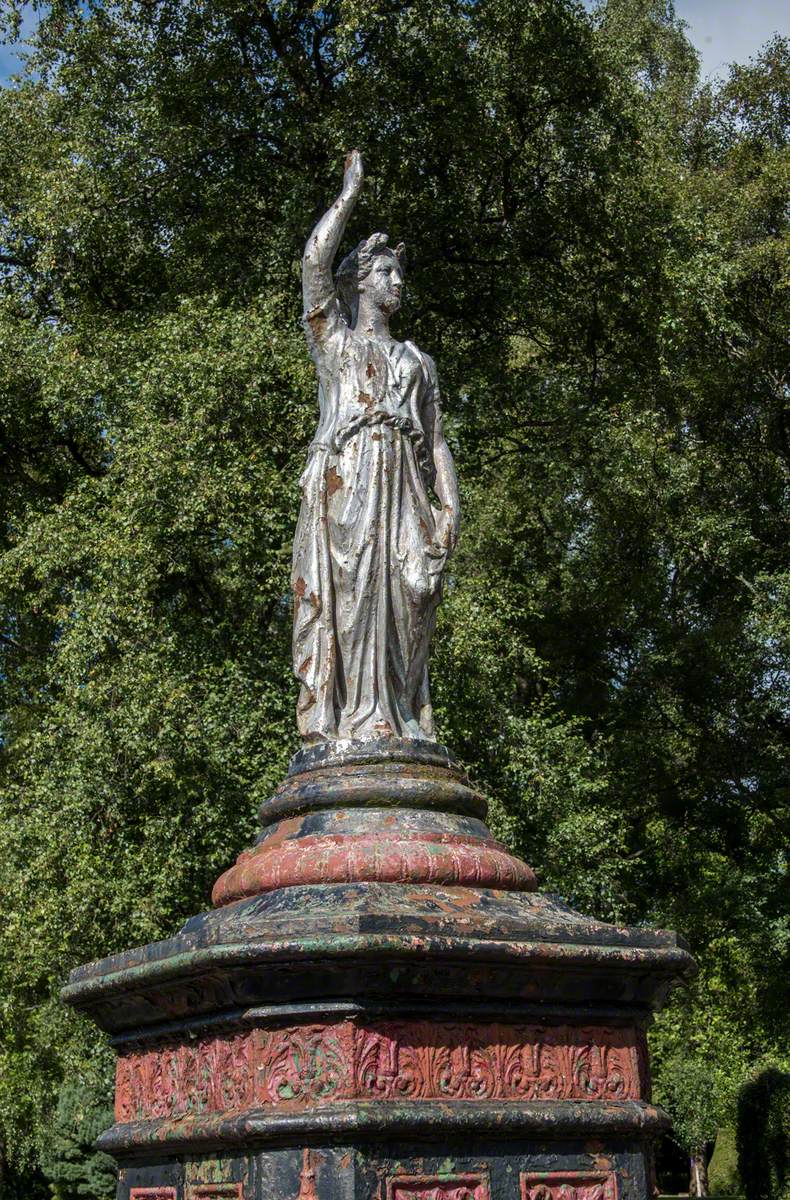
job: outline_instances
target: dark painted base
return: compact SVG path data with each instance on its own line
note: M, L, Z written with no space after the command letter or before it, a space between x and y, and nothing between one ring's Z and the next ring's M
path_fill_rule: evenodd
M591 920L536 890L533 873L491 838L483 822L485 803L442 747L390 745L304 751L280 791L261 812L265 826L257 843L217 882L214 911L192 918L176 938L113 956L74 971L63 996L111 1034L117 1050L116 1123L99 1141L121 1164L119 1200L352 1200L648 1200L651 1193L651 1144L666 1120L651 1104L645 1027L671 985L694 972L693 960L673 933L619 928Z
M331 1145L315 1143L300 1149L274 1147L244 1156L190 1156L154 1164L124 1164L120 1172L119 1200L267 1200L318 1200L319 1196L346 1200L641 1200L652 1195L649 1142L612 1140L606 1145L594 1138L539 1143L522 1138L512 1142L468 1137L462 1140L436 1139L425 1142L412 1138L404 1142L379 1141L375 1149L353 1142Z

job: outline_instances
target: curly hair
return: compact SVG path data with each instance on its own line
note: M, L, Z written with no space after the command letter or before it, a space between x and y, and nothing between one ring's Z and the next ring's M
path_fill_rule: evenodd
M338 298L348 314L353 316L356 310L360 283L369 273L376 258L386 254L393 255L402 263L405 256L405 244L401 242L393 249L389 247L387 233L376 232L359 243L341 262L336 275L335 281Z

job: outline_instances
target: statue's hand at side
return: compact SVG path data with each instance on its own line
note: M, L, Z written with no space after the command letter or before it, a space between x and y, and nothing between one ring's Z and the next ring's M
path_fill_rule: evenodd
M460 517L457 508L453 508L446 504L436 514L434 542L447 555L451 554L455 549L458 539L460 527Z

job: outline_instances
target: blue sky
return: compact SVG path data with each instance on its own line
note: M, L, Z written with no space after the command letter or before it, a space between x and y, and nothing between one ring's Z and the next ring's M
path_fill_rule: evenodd
M0 45L0 82L4 81L11 74L19 70L20 64L17 46ZM35 23L35 18L31 7L25 6L21 35L23 39L32 29Z
M790 7L787 0L676 0L676 12L687 23L689 36L701 56L701 74L703 79L718 75L726 75L727 64L734 61L743 63L756 53L774 32L790 34ZM0 82L20 66L16 47L0 46ZM25 23L26 31L33 25L32 13L28 8Z
M701 56L701 76L703 80L718 75L726 75L727 64L731 62L744 63L758 52L761 46L776 32L790 35L790 7L786 0L676 0L676 12L687 24L689 37Z

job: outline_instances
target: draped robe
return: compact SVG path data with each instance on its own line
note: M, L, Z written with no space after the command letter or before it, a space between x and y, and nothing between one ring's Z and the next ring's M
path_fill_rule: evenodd
M354 331L344 319L334 296L305 316L306 339L319 374L319 424L301 480L302 500L293 549L292 585L294 596L293 667L301 685L297 709L298 728L306 741L391 736L431 739L434 733L428 686L427 661L447 551L436 544L435 516L429 493L434 481L433 437L441 415L434 362L409 342L386 344Z

